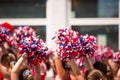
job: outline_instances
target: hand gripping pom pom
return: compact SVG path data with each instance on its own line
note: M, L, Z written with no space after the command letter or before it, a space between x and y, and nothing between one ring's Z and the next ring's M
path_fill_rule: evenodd
M78 65L79 69L82 69L85 65L85 63L83 57L82 57L78 59L76 59L76 64Z
M120 65L120 51L119 51L115 53L113 57L113 61L119 65Z

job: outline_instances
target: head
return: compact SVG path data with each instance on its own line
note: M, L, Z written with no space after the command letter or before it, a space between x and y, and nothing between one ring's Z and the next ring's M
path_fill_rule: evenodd
M9 68L11 67L11 62L14 62L12 61L16 62L17 61L17 57L13 54L11 53L7 53L9 54L3 54L1 58L1 64L6 67Z
M19 73L19 80L34 80L34 78L30 69L28 68L24 68L20 70Z
M88 70L86 73L85 77L86 79L84 80L105 80L105 78L102 73L102 72L96 69L90 69L92 70Z
M105 75L107 75L107 65L104 63L99 61L95 63L94 62L93 67L98 70L99 70Z

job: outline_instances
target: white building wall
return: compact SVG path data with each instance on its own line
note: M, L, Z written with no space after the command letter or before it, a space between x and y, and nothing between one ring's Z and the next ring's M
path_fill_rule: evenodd
M46 37L47 43L49 47L55 48L56 46L52 39L52 38L57 30L61 28L64 28L69 27L68 21L69 19L69 14L67 13L71 13L67 11L70 11L70 6L69 8L70 4L69 5L70 1L71 0L47 0L47 10L46 8L47 12L46 10L47 14L47 20L46 18L47 23L46 32Z

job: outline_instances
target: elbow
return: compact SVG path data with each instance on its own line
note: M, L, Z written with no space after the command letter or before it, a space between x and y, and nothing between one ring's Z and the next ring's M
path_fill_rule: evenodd
M18 73L18 71L13 69L12 68L11 73Z

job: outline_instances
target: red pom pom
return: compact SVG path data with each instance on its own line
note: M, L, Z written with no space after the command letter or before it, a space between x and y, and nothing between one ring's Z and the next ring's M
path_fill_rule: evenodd
M113 56L114 50L111 48L107 46L99 45L98 46L98 50L96 52L95 57L96 61L101 61L107 59L113 58Z
M11 32L12 32L13 26L6 22L0 25L6 28Z

